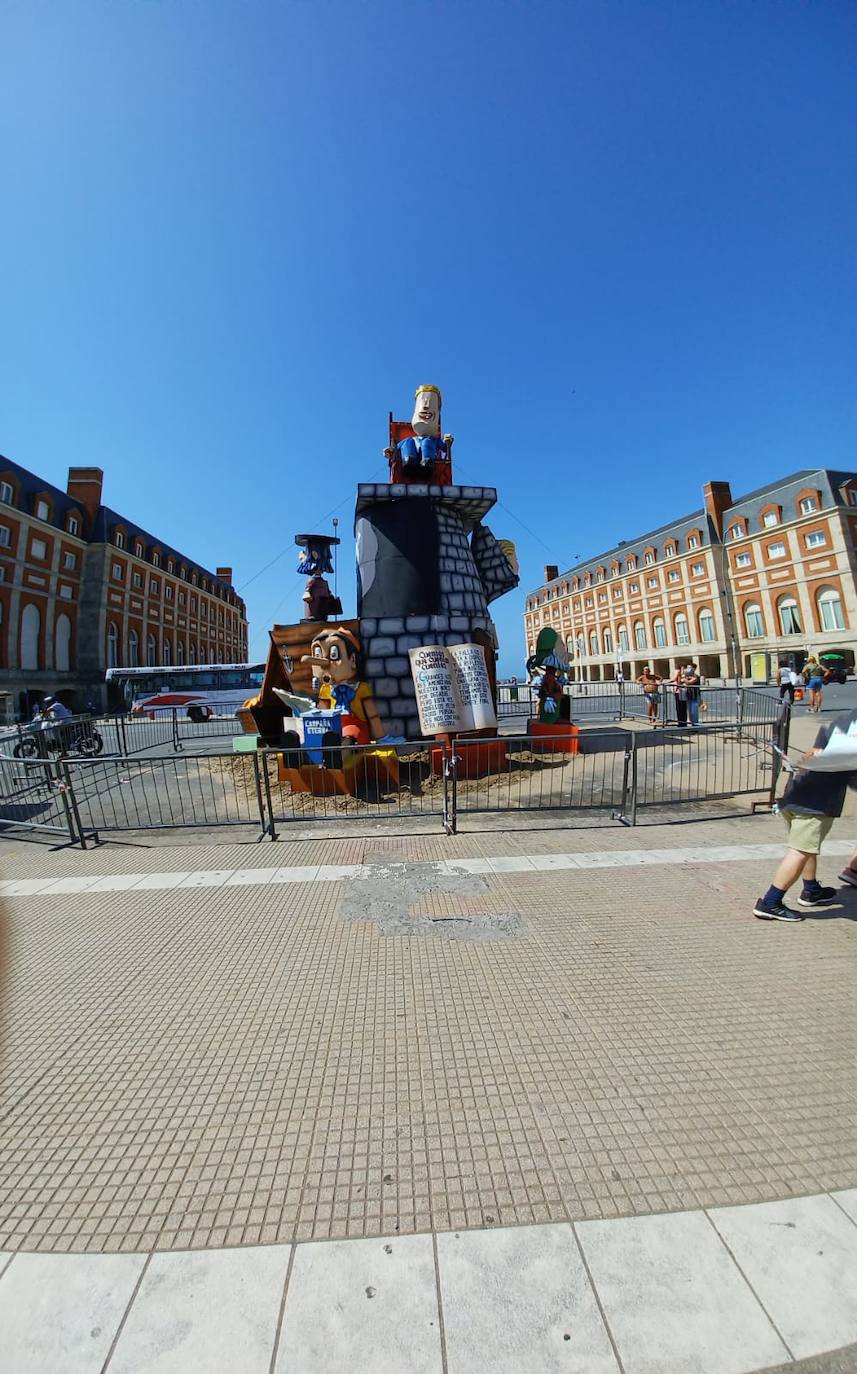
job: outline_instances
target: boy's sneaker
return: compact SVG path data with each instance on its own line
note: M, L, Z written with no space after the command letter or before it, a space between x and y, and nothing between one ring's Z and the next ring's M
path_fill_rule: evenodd
M818 890L807 893L803 892L797 897L798 904L807 907L812 907L829 904L835 898L837 894L835 889L831 887L820 887Z
M764 898L760 898L754 906L753 915L760 919L767 920L775 920L787 922L798 922L804 919L803 915L787 907L780 901L766 903Z
M857 871L847 866L839 875L838 881L853 887L857 887Z

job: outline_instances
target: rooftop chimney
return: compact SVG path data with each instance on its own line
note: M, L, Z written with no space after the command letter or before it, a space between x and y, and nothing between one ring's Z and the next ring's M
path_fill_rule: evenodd
M230 567L217 567L216 572L217 577L232 587L233 569Z
M87 514L90 530L94 524L98 509L102 503L103 471L95 467L70 467L68 472L67 491L69 497Z
M710 522L716 532L718 538L723 539L723 514L734 503L729 482L713 481L705 484L704 489L705 508Z
M544 578L545 582L550 582L556 580L558 577L558 565L546 565L544 571Z

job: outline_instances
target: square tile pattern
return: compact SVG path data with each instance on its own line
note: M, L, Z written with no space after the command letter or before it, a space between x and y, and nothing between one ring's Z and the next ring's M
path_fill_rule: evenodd
M129 1254L606 1219L853 1189L857 1181L857 1019L853 1015L857 893L793 929L752 920L749 905L769 881L778 827L746 820L657 830L657 850L727 851L756 838L745 859L708 863L629 863L629 851L650 851L642 831L570 831L278 844L53 854L37 845L3 867L10 883L46 877L51 889L3 897L8 933L4 1074L0 1086L0 1249L19 1251ZM367 896L364 919L342 919L343 894L374 890L357 877L364 862L374 865L386 896L419 922L419 934L384 935ZM520 916L520 933L504 941L479 930L491 915ZM98 890L100 878L132 871L139 881L123 891ZM517 853L533 860L512 872L501 860ZM583 867L599 851L616 861ZM271 881L248 881L255 863ZM834 876L836 859L822 863L822 877ZM434 882L428 866L447 859Z

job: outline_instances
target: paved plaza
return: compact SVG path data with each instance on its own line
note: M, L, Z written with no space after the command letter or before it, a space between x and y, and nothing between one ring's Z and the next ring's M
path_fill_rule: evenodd
M33 839L2 842L2 898L6 914L5 1057L0 1103L0 1252L13 1257L0 1278L0 1317L22 1370L506 1370L751 1371L857 1341L857 891L794 927L758 922L749 914L782 849L779 821L744 814L672 825L535 830L522 815L506 828L444 835L174 845L129 839L80 852ZM834 878L857 827L846 817L828 844L821 877Z

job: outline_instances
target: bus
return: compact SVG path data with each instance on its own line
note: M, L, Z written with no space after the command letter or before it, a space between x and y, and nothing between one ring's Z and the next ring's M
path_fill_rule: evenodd
M210 664L106 669L109 698L114 702L119 697L124 708L133 715L148 716L151 720L174 710L193 721L203 721L215 716L233 716L247 699L259 693L265 669L265 664Z

